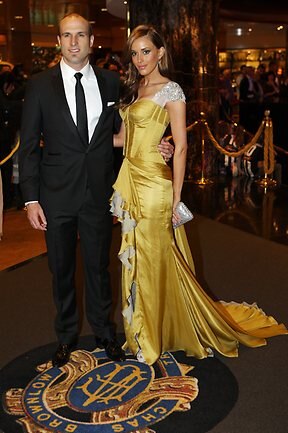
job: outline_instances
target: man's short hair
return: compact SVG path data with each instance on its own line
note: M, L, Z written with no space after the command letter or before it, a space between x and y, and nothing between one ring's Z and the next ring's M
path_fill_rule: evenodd
M68 17L68 18L73 17L79 17L87 21L88 27L88 35L89 37L93 35L93 29L91 24L88 19L87 19L81 15L75 12L71 12L71 13L64 15L59 22L58 27L58 35L61 36L60 31L60 25L63 20Z

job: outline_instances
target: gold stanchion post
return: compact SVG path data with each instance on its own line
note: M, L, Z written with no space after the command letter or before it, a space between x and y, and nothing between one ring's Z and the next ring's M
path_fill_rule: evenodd
M200 114L201 118L200 126L201 136L201 178L192 182L196 183L195 184L202 186L209 185L213 183L213 181L209 179L205 178L204 174L205 170L205 129L204 122L206 122L205 117L205 113L201 112Z
M277 181L268 177L267 173L265 173L263 178L255 181L258 185L266 189L267 188L273 188L277 186Z
M270 117L270 111L266 110L264 114L265 116L265 124L264 137L269 137L268 140L264 139L264 151L267 150L267 155L269 150L270 149L266 149L265 148L267 146L271 145L270 151L274 152L273 145L273 138L272 125L272 121ZM266 189L269 188L273 188L277 186L277 182L273 179L268 176L267 169L264 172L264 177L261 179L255 181L258 185ZM274 165L274 157L273 159L273 167ZM271 144L269 139L270 140L272 140ZM264 170L265 168L265 163L264 165ZM268 135L267 133L268 130Z

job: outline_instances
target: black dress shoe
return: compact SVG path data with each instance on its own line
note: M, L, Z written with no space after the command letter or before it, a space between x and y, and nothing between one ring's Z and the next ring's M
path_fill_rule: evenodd
M69 361L72 348L70 345L66 344L59 344L54 355L52 359L52 363L53 367L60 367L64 365Z
M97 337L96 338L96 346L100 348L104 348L107 356L110 359L114 361L125 361L126 358L124 350L122 349L120 344L115 338L111 339L101 339Z

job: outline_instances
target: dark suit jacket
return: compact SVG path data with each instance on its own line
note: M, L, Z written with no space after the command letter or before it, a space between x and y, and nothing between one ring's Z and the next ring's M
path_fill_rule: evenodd
M240 85L240 101L244 102L248 101L249 102L254 102L256 97L255 87L254 80L253 81L253 91L249 90L249 80L247 76L246 76L241 80Z
M25 94L21 131L21 141L19 155L20 183L24 201L38 200L45 209L52 211L63 210L72 211L79 208L83 199L88 183L97 206L107 206L112 190L112 184L114 180L113 169L113 127L117 113L111 102L118 102L119 84L118 74L99 68L94 68L102 98L103 110L88 147L82 141L72 117L66 99L60 67L59 63L54 67L32 77L27 86ZM40 149L39 140L43 135L44 147Z

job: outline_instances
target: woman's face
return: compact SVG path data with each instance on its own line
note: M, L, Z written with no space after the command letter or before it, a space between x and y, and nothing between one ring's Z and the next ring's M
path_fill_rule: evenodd
M161 47L159 50L152 42L147 35L139 38L134 41L131 47L131 55L132 61L134 65L138 71L140 75L145 76L151 75L154 72L158 71L158 62L164 54L164 47Z

